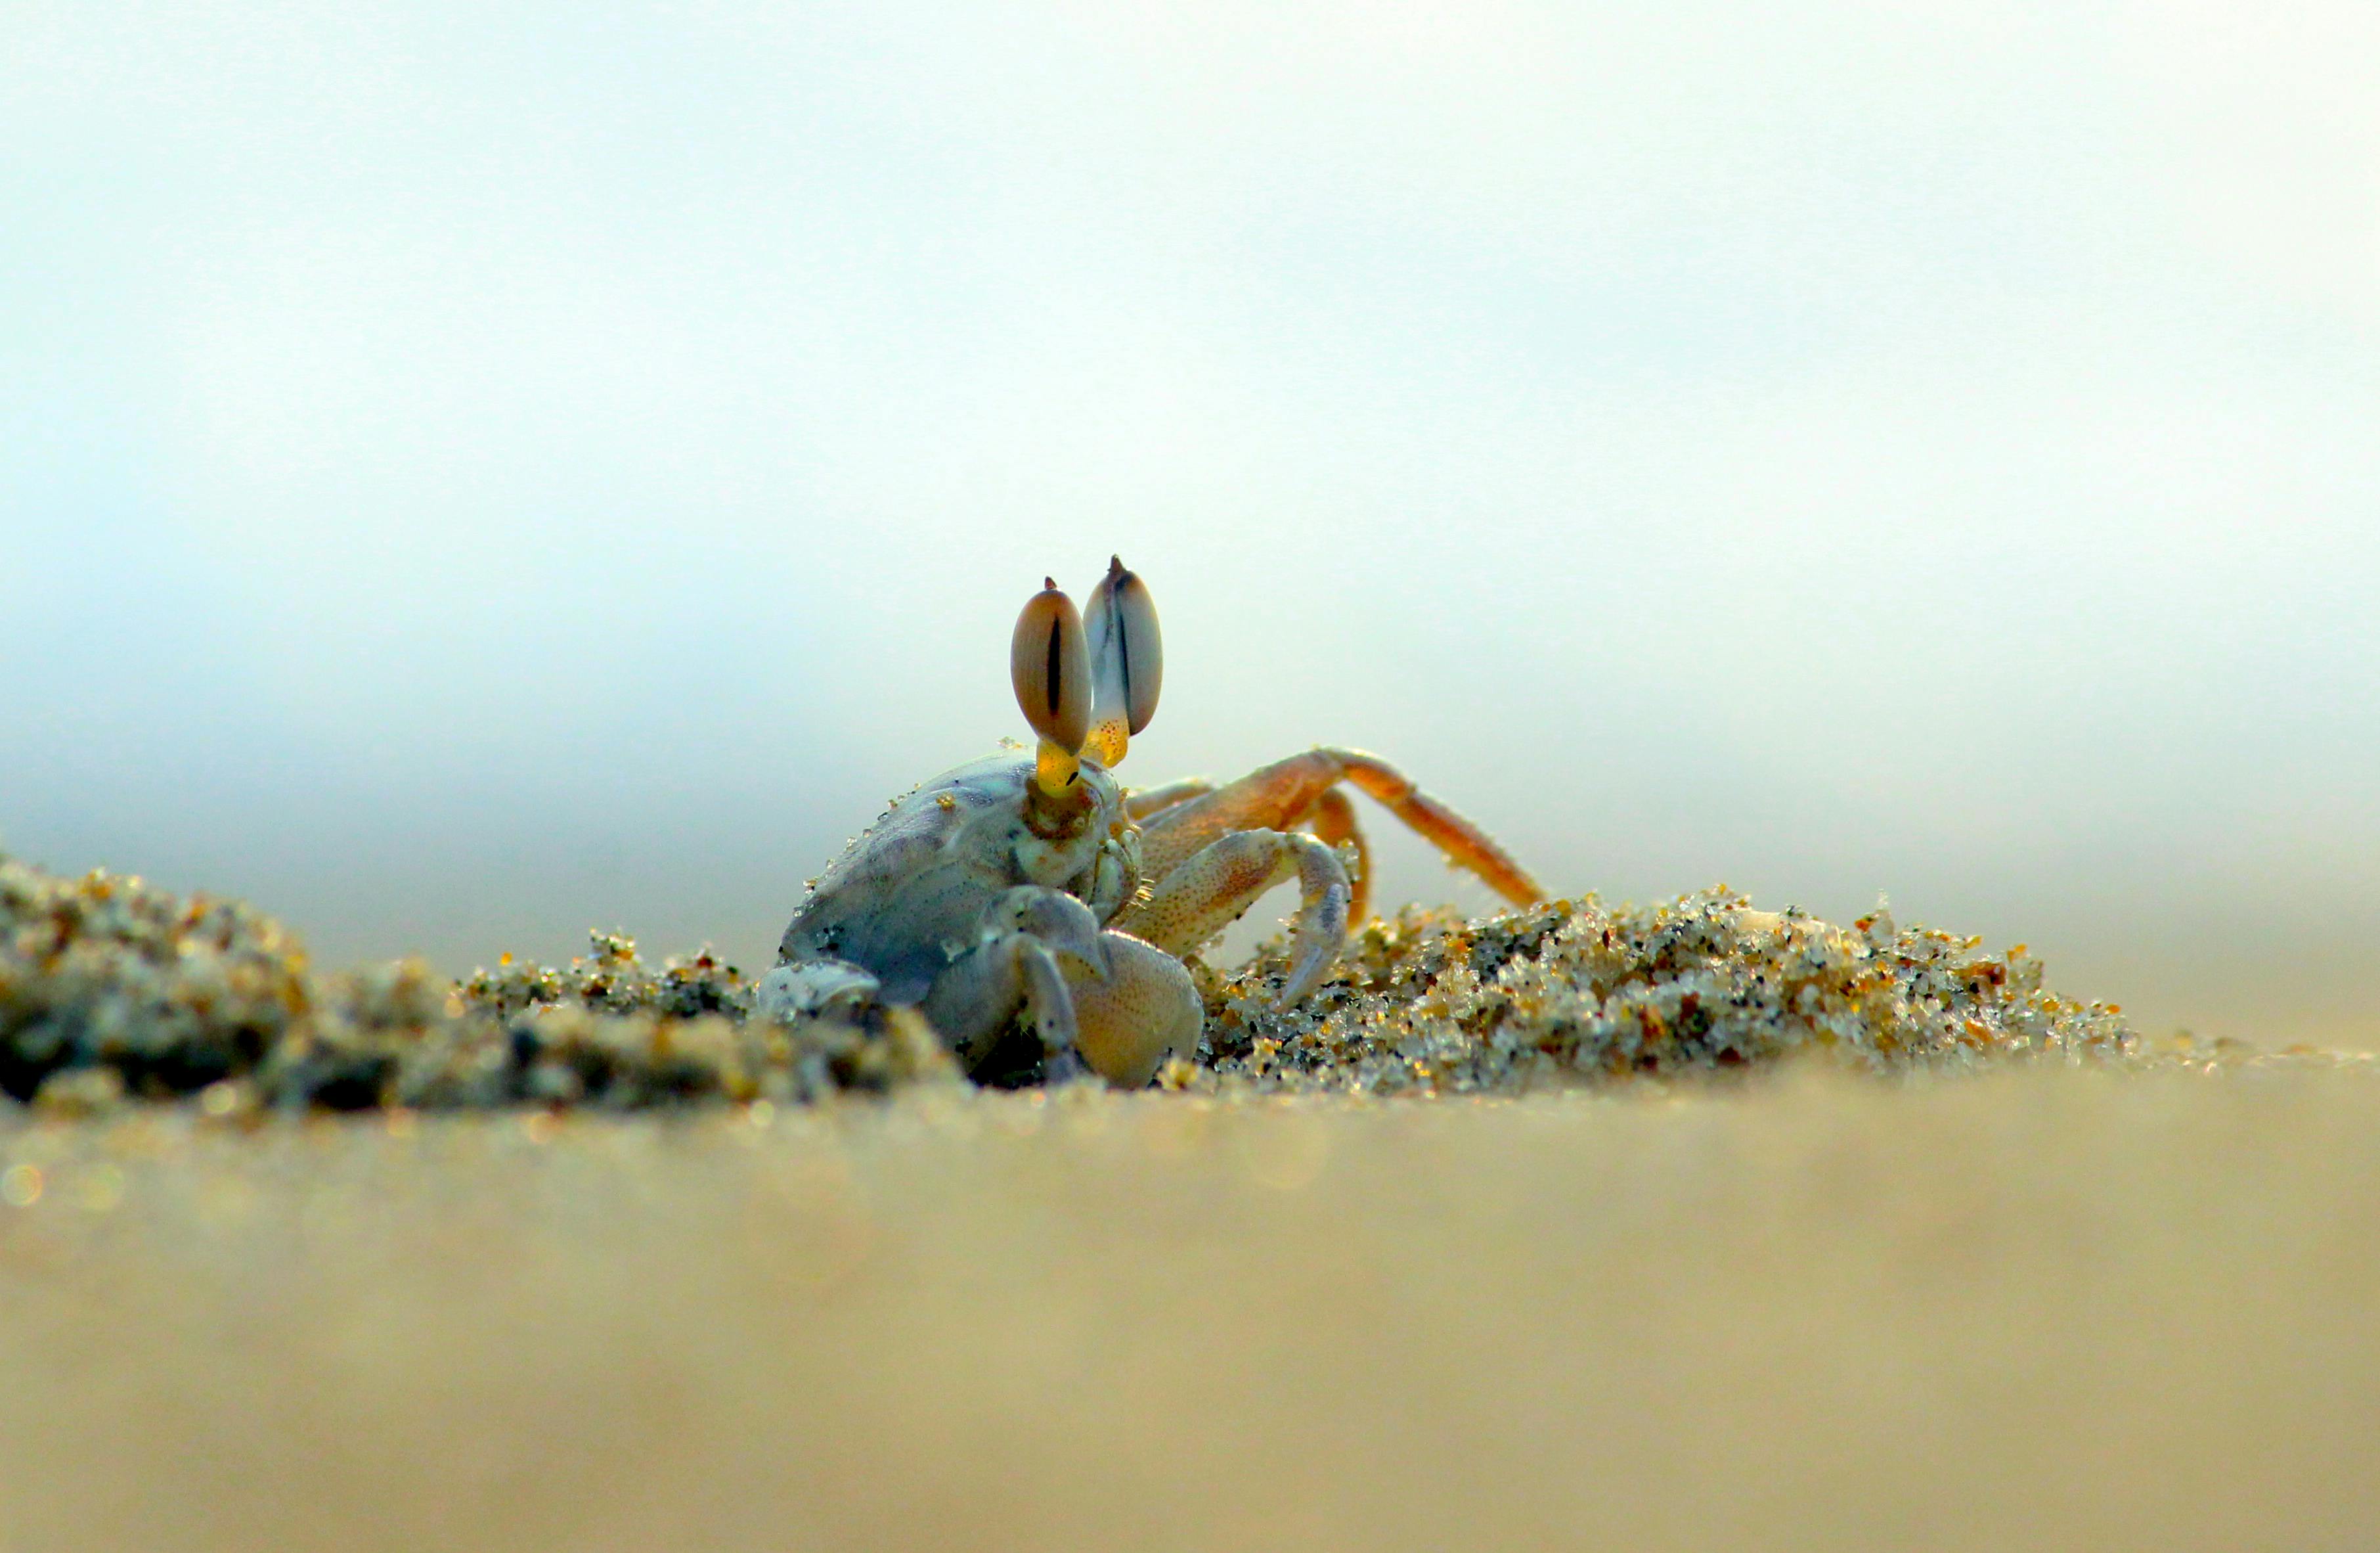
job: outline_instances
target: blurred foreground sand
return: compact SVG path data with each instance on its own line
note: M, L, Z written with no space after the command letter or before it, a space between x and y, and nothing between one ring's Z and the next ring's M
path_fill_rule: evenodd
M247 1132L161 1107L83 1125L13 1119L0 1133L0 1544L14 1553L56 1548L2019 1547L2352 1547L2380 1541L2380 1478L2369 1465L2380 1405L2380 1076L2362 1067L2142 1075L2046 1067L1976 1079L1881 1082L1805 1072L1726 1089L1640 1087L1513 1101L1220 1101L1170 1094L924 1093L767 1117L717 1110L697 1119L492 1117L273 1122Z

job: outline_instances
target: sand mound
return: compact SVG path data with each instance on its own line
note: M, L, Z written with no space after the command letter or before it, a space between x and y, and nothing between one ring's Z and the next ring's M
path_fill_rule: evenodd
M1989 953L1978 938L1896 924L1883 909L1846 928L1796 911L1765 912L1722 887L1651 907L1608 907L1593 897L1475 921L1413 907L1358 932L1327 986L1297 1009L1275 1010L1272 996L1288 968L1282 945L1269 943L1246 969L1208 980L1208 1046L1215 1079L1286 1089L1507 1091L1644 1072L1722 1069L1770 1062L1792 1051L1823 1051L1859 1066L1955 1066L2043 1056L2110 1058L2137 1056L2142 1043L2114 1005L2079 1003L2043 988L2043 965L2022 947Z
M176 895L105 872L70 880L0 857L0 1091L56 1108L102 1108L122 1098L201 1095L208 1109L554 1107L635 1108L713 1100L800 1102L840 1090L956 1081L927 1026L908 1010L877 1010L859 1023L777 1024L747 1020L750 981L707 951L650 966L625 935L595 933L589 954L562 968L512 962L452 984L415 960L321 976L287 929L242 902ZM1897 924L1882 911L1846 928L1714 889L1653 907L1609 907L1592 897L1474 921L1414 907L1360 929L1328 983L1299 1009L1273 1008L1286 962L1277 943L1234 972L1196 966L1209 1012L1202 1058L1160 1075L1169 1089L1500 1094L1772 1063L1791 1052L1819 1052L1861 1068L1962 1067L2041 1058L2143 1061L2143 1044L2112 1005L2076 1002L2044 988L2041 964L2022 948L1990 953L1978 939Z

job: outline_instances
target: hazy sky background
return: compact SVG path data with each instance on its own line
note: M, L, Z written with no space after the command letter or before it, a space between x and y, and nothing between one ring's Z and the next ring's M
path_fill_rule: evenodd
M1889 892L1899 916L2034 945L2062 990L2119 1000L2149 1029L2380 1045L2370 984L2380 900L2380 6L2338 4L1654 5L133 6L5 2L0 22L0 842L30 860L248 896L296 923L331 963L419 950L457 971L504 951L566 958L593 923L764 963L802 886L894 791L1023 730L1004 681L1008 626L1046 569L1080 593L1119 550L1155 590L1169 645L1165 700L1127 775L1228 774L1319 740L1377 748L1488 825L1555 887L1643 900L1715 882L1844 918ZM1488 900L1402 841L1386 848L1385 897Z

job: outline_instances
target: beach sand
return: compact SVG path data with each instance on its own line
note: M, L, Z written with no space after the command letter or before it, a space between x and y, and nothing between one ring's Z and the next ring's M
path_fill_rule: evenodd
M1207 1044L1156 1091L975 1089L906 1009L838 1025L747 1019L749 980L702 953L652 966L615 934L565 969L506 962L452 984L413 961L323 977L270 917L106 874L67 880L1 861L0 1172L0 1553L169 1548L2367 1547L2380 1542L2380 1481L2367 1466L2380 1408L2380 1059L2143 1037L2113 1006L2058 996L2027 951L1872 917L1840 927L1715 890L1645 908L1565 901L1477 922L1412 909L1364 928L1315 997L1282 1011L1278 943L1235 972L1199 967Z
M2046 1061L1978 1077L1862 1077L1801 1061L1748 1081L1646 1081L1513 1100L991 1093L929 1085L885 1098L628 1117L533 1112L211 1119L194 1105L130 1107L82 1122L12 1108L0 1127L0 1546L6 1548L1310 1547L2368 1547L2380 1538L2380 1477L2369 1466L2380 1404L2380 1071L2357 1060L2131 1070Z

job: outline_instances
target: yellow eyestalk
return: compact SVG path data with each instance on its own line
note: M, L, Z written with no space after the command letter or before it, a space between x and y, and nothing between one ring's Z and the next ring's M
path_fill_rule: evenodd
M1095 697L1087 744L1087 752L1104 766L1112 768L1125 756L1130 735L1142 731L1153 717L1161 683L1161 645L1154 603L1146 585L1112 556L1110 569L1092 593L1085 620Z
M1076 781L1079 754L1087 735L1090 707L1090 664L1083 623L1073 601L1048 578L1043 591L1033 596L1020 614L1012 641L1012 682L1018 703L1039 740L1036 769L1036 784L1050 798L1062 797Z

